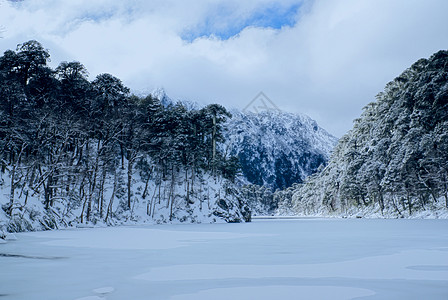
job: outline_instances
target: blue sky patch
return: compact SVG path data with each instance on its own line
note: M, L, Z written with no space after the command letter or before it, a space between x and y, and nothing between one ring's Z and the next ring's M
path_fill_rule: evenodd
M185 31L181 35L182 39L186 41L191 42L198 38L214 36L222 40L226 40L237 35L243 30L248 27L253 27L279 29L286 26L289 27L294 26L297 20L297 14L301 6L300 3L287 6L283 6L277 3L266 6L260 7L252 12L242 15L235 11L233 7L222 5L218 7L203 21L195 27Z

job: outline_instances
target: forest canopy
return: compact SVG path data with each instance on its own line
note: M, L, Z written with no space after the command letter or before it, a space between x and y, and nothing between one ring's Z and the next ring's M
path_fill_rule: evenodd
M146 184L142 197L148 196L147 186L150 179L159 185L169 180L173 184L182 174L187 192L185 201L189 203L195 182L204 172L233 181L239 170L238 160L234 157L226 157L216 145L223 142L222 125L231 115L224 107L214 104L198 109L188 109L181 103L164 106L153 96L141 97L133 96L120 79L110 74L99 74L92 82L88 78L89 73L80 61L62 62L55 69L49 68L50 53L38 42L33 40L18 45L16 50L7 50L0 58L0 172L9 172L11 183L8 203L2 207L9 216L13 216L16 211L24 211L29 195L42 195L44 207L50 211L56 202L67 208L78 205L82 207L80 223L94 219L106 220L112 216L112 200L118 196L125 200L124 209L130 210L133 204L132 183L136 173ZM105 186L108 181L114 182L112 196L108 204L105 198ZM174 195L169 195L167 200L173 207ZM120 169L128 172L123 176L118 175Z
M383 92L378 94L375 101L366 106L360 118L355 120L353 129L340 139L327 166L319 173L312 175L305 184L296 189L291 204L296 212L308 214L323 212L339 214L352 211L356 213L365 209L377 207L381 213L386 212L390 215L401 217L412 215L414 211L433 207L443 201L448 208L448 51L443 50L434 54L428 59L420 59L396 78L387 84Z

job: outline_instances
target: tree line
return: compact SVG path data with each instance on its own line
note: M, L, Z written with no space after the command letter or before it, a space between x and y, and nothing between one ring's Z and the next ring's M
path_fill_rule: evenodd
M116 77L110 74L99 74L93 81L89 81L86 67L78 61L62 62L53 70L48 64L51 54L38 42L33 40L18 45L16 50L7 50L0 58L0 172L8 174L10 181L9 202L2 207L9 216L26 208L28 198L37 195L41 197L46 210L56 212L53 208L57 202L68 210L75 206L81 206L80 222L85 222L96 218L107 221L112 215L112 208L115 198L125 199L123 209L131 209L133 198L132 184L136 176L147 183L141 197L149 196L148 181L154 181L159 187L160 202L160 184L168 182L172 185L182 177L187 192L185 201L191 201L189 195L194 192L195 182L204 172L233 181L239 170L238 158L226 156L217 145L223 142L222 126L231 115L224 107L214 104L198 109L188 109L181 103L162 105L159 100L151 96L137 97ZM113 188L110 197L106 199L105 186L112 181ZM172 207L175 196L168 193L167 205Z

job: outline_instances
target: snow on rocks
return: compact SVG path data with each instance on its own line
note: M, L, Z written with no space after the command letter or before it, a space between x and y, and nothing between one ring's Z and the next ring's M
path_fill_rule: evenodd
M12 233L8 233L6 234L4 239L7 241L13 241L17 240L17 237Z
M115 290L113 287L104 287L102 288L98 288L93 290L93 292L97 294L104 295L111 293Z
M99 288L92 290L92 292L99 295L100 296L94 295L96 296L88 296L80 298L76 298L75 300L105 300L107 299L106 296L111 293L115 290L113 287L103 287Z

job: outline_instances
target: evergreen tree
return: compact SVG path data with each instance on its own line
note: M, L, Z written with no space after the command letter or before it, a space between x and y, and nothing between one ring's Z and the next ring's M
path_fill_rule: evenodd
M311 207L314 212L323 211L343 213L356 207L375 206L382 212L386 210L399 216L410 215L417 209L425 209L439 201L440 197L444 197L448 208L446 163L447 159L448 81L448 51L439 51L428 59L421 59L388 84L383 91L377 95L377 101L366 105L360 119L355 120L352 130L341 138L333 153L328 166L297 189L292 199L297 210L302 211L307 210Z

